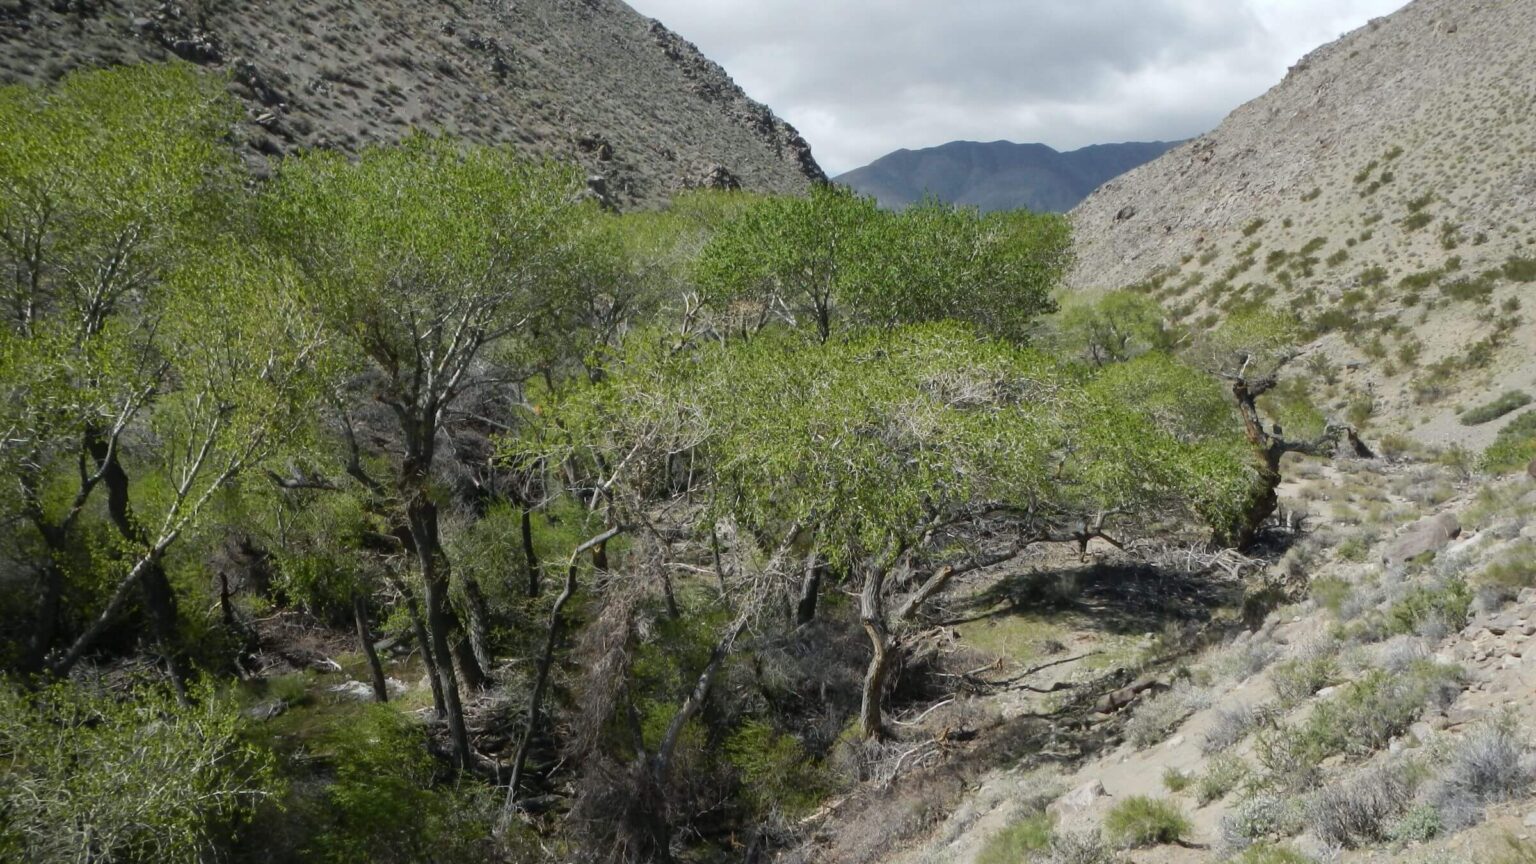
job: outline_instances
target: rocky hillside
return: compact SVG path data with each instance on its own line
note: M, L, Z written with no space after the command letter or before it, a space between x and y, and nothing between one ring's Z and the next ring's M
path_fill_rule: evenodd
M986 143L959 141L932 148L897 151L835 179L863 194L874 196L882 206L899 209L931 195L950 203L975 206L986 212L1024 208L1039 212L1067 212L1104 182L1161 155L1175 144L1165 142L1143 142L1097 145L1063 153L1042 144L1020 144L1004 141Z
M68 2L0 1L0 83L55 80L74 67L180 58L226 73L249 111L245 128L253 163L295 148L320 146L352 150L373 141L396 140L413 128L447 130L481 142L509 142L532 154L578 159L594 176L593 185L620 206L654 205L689 185L734 185L774 192L795 192L824 176L798 132L745 95L721 68L660 23L643 17L618 0L463 0L445 3L416 3L399 0L72 0Z
M1377 432L1404 430L1424 441L1484 446L1514 414L1483 424L1464 425L1456 414L1509 390L1536 390L1536 329L1527 324L1530 287L1536 273L1536 41L1536 3L1501 0L1420 0L1309 54L1272 91L1235 111L1215 130L1106 185L1074 210L1080 264L1071 281L1080 289L1106 289L1133 285L1160 298L1181 320L1206 325L1255 300L1291 306L1310 322L1318 339L1314 373L1339 382L1328 408L1373 417Z

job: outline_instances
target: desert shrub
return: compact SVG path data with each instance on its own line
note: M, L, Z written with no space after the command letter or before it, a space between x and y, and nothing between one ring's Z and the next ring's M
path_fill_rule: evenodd
M1258 786L1281 793L1293 793L1307 790L1316 786L1321 777L1320 764L1327 754L1322 742L1298 728L1284 727L1260 731L1255 740L1254 754L1261 772L1255 780Z
M1419 637L1407 635L1398 635L1377 646L1374 665L1390 673L1397 674L1408 671L1417 663L1424 660L1430 656L1430 650L1425 640Z
M1388 839L1391 822L1405 811L1415 791L1410 770L1405 762L1394 761L1363 771L1347 781L1323 788L1308 804L1306 817L1309 830L1325 842L1351 848Z
M1353 593L1353 588L1348 581L1336 577L1326 576L1312 580L1310 587L1310 594L1318 605L1332 613L1337 617L1341 616L1341 611Z
M1401 845L1425 842L1442 833L1444 829L1439 811L1433 805L1421 804L1410 809L1394 822L1390 826L1387 832L1389 839L1394 843Z
M1483 452L1482 467L1489 472L1502 473L1523 469L1532 459L1536 459L1536 410L1531 410L1520 415L1500 430L1493 443Z
M1231 864L1313 864L1313 859L1307 857L1287 846L1275 845L1266 843L1253 845L1231 860Z
M71 681L28 693L0 680L0 812L0 849L10 844L19 854L13 859L39 863L90 861L201 862L221 852L259 804L280 792L271 754L244 738L245 720L234 704L211 693L199 693L193 704L183 705L161 687L144 686L127 693L114 693Z
M1401 224L1405 230L1411 232L1419 230L1430 224L1433 220L1433 216L1426 212L1414 212L1402 220Z
M1512 390L1506 392L1493 401L1469 410L1460 416L1461 425L1474 426L1489 422L1512 412L1532 402L1532 397L1524 391Z
M1536 258L1510 257L1502 267L1502 275L1509 280L1523 283L1536 282Z
M1224 652L1212 665L1212 671L1220 677L1244 680L1266 669L1282 655L1282 648L1261 635L1257 635L1247 641Z
M1116 858L1097 833L1086 831L1061 831L1053 835L1047 850L1030 860L1030 864L1111 864Z
M1162 777L1162 783L1165 789L1176 794L1182 792L1191 786L1195 781L1194 777L1182 770L1169 766L1164 769Z
M1270 793L1261 793L1240 802L1221 819L1220 830L1223 846L1233 850L1247 849L1257 839L1292 836L1302 831L1304 813L1299 799L1293 796Z
M1201 743L1201 752L1207 756L1221 752L1243 740L1255 729L1272 719L1276 712L1271 705L1242 703L1226 708L1217 709L1211 724L1205 733Z
M1342 542L1336 547L1336 551L1341 560L1357 563L1366 560L1369 552L1369 543L1365 538L1358 536L1351 536Z
M1241 230L1244 237L1250 237L1257 232L1266 224L1266 220L1260 218L1256 218L1243 226Z
M1196 801L1201 807L1226 796L1248 777L1250 770L1248 765L1241 757L1231 753L1225 753L1212 758L1208 764L1205 772L1196 780L1194 788Z
M1515 734L1512 721L1484 723L1465 734L1436 769L1425 797L1438 814L1439 824L1449 831L1459 830L1480 822L1484 810L1488 805L1526 796L1533 782L1532 767L1528 758L1528 748Z
M1440 586L1422 585L1416 586L1386 611L1386 620L1389 631L1395 634L1419 633L1429 624L1440 623L1449 631L1456 631L1465 626L1472 599L1472 591L1465 581L1458 578L1449 580Z
M1304 701L1320 690L1336 682L1339 677L1339 670L1335 660L1330 654L1303 659L1299 658L1277 664L1270 670L1274 688L1282 706L1289 707Z
M1175 728L1194 712L1202 709L1210 704L1211 695L1208 689L1199 687L1188 681L1180 681L1168 690L1145 701L1136 709L1125 728L1127 739L1139 748L1145 748L1166 739Z
M1461 690L1462 674L1460 668L1426 660L1414 662L1408 670L1395 674L1379 669L1369 671L1360 679L1348 685L1336 696L1319 704L1300 732L1324 758L1337 753L1364 755L1385 747L1393 737L1402 734L1429 706L1444 707L1450 704Z
M1522 588L1536 586L1536 543L1521 541L1506 548L1499 560L1490 565L1475 577L1474 582L1478 587L1497 589L1504 597L1513 597Z
M1036 853L1046 852L1050 847L1053 837L1054 821L1049 814L1039 813L1012 824L989 839L977 859L977 864L1015 864L1022 861L1034 861Z
M1180 842L1191 831L1191 825L1175 803L1165 800L1142 796L1130 796L1115 805L1105 816L1103 828L1108 844L1122 848L1140 848L1155 845Z

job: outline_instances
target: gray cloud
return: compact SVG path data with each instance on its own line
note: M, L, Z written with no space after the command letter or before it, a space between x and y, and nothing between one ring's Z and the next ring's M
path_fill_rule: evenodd
M1311 49L1405 4L1403 0L860 0L628 0L640 13L659 18L725 67L747 91L800 128L830 174L850 170L897 148L934 146L955 139L1038 141L1063 149L1110 141L1185 138L1213 128L1226 113L1277 83L1287 67Z

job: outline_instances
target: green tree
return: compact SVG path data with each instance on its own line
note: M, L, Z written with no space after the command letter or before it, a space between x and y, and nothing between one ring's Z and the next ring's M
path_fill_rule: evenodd
M1326 418L1314 438L1300 439L1288 436L1280 422L1265 423L1260 400L1271 394L1286 395L1280 373L1303 353L1300 322L1293 316L1266 307L1235 314L1221 325L1195 341L1188 353L1192 361L1227 382L1247 439L1256 475L1235 518L1216 534L1219 541L1243 549L1255 542L1263 525L1277 510L1282 461L1287 454L1330 455L1343 446L1356 455L1368 458L1374 455L1351 425ZM1314 410L1302 399L1299 411L1295 392L1277 402L1289 417L1302 418L1308 426L1318 425Z
M494 361L501 355L516 358L535 330L554 331L569 323L568 271L575 230L595 212L576 172L566 167L525 162L506 148L473 147L448 138L416 136L398 146L366 148L354 162L332 153L312 152L284 163L266 199L264 213L268 233L301 263L310 291L310 302L331 334L349 344L365 372L357 381L393 413L397 435L392 488L405 517L424 591L427 627L457 760L468 765L470 754L454 667L476 688L483 680L488 626L481 592L474 581L460 579L470 620L470 651L450 647L459 626L448 599L450 572L439 526L440 493L432 480L442 433L466 393L527 377L528 369L510 371Z
M750 334L781 318L794 322L808 321L822 342L830 338L839 306L865 272L863 267L871 251L872 229L886 218L871 199L862 197L847 188L824 184L813 187L807 196L762 197L720 228L698 256L695 277L707 301L718 308L734 310L742 322L737 329Z
M1064 306L1056 322L1059 347L1066 353L1084 357L1096 366L1122 362L1147 351L1170 351L1175 340L1166 323L1164 311L1153 299L1134 292L1122 290L1109 293L1095 300L1079 300Z
M1026 339L1039 316L1056 308L1051 295L1070 262L1070 224L1060 215L1031 213L1024 210L986 214L930 199L876 223L863 249L858 275L845 301L850 318L883 327L948 320L968 322L987 334L1022 342Z
M202 422L231 383L224 374L242 374L242 359L183 355L171 336L189 313L183 292L222 304L219 314L234 315L245 298L205 297L185 279L167 286L166 275L209 253L209 238L230 224L240 201L239 165L227 138L239 111L220 81L174 63L74 73L54 87L38 90L15 87L0 90L0 254L4 262L7 339L0 368L7 404L0 458L16 480L12 502L40 544L34 626L20 660L23 671L39 671L56 641L69 560L79 547L78 523L98 489L105 489L108 516L131 575L108 600L106 613L120 612L130 589L141 587L158 637L179 681L175 642L176 603L161 562L165 548L194 521L209 470L221 485L249 460L216 468L210 459L187 458L175 445L228 439L224 419L198 432L181 424ZM169 465L151 456L140 465L152 473L179 472L170 495L146 490L147 512L135 512L124 435L145 429L189 437L166 447ZM97 623L50 665L66 670L100 631Z

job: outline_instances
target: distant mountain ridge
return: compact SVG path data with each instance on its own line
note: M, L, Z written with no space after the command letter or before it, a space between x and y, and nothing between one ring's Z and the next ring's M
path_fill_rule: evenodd
M1022 144L1005 141L983 142L958 141L931 148L895 151L866 166L841 174L834 181L876 198L882 206L899 209L931 195L949 203L975 206L986 212L1024 208L1039 212L1066 212L1074 207L1102 184L1164 154L1180 142L1137 142L1095 145L1063 153L1043 144Z

